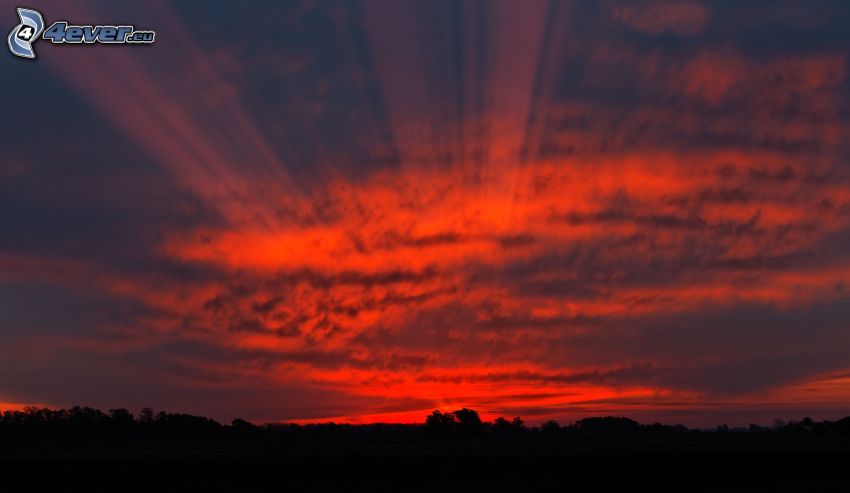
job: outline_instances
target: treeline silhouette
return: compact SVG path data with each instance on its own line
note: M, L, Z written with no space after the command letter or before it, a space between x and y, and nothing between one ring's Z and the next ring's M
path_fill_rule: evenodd
M104 411L83 407L58 410L32 407L0 414L0 474L7 485L13 477L37 490L85 491L262 491L281 490L454 491L560 491L587 483L595 491L850 491L846 465L850 460L850 417L835 421L803 420L734 429L723 425L705 431L660 424L641 424L629 418L612 416L587 418L565 425L550 421L531 427L518 417L503 417L485 422L475 410L434 411L419 424L253 424L239 418L225 425L208 418L179 413L155 412L147 407L136 415L124 409Z
M711 430L690 429L682 425L642 424L625 417L591 417L563 426L552 420L537 426L527 426L520 417L508 418L500 417L490 422L484 422L476 411L465 408L451 412L435 411L427 416L423 424L338 424L333 422L317 424L270 424L256 425L241 419L235 419L227 426L209 418L180 413L155 412L146 407L136 416L126 409L112 409L107 412L87 407L54 410L46 408L28 407L21 411L4 411L0 417L0 442L65 441L192 440L245 440L302 443L413 443L425 441L567 441L572 439L691 436L705 433L738 435L745 434L769 434L773 436L827 436L850 437L850 416L837 421L815 421L809 418L786 423L778 421L772 426L751 425L746 428L731 428L721 425Z

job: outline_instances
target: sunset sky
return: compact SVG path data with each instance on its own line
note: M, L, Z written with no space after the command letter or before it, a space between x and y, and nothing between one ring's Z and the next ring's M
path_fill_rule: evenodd
M529 423L613 414L649 421L695 425L770 423L776 418L838 418L850 413L850 5L837 1L399 1L197 2L30 2L46 19L83 24L131 23L157 32L153 46L64 46L36 43L37 61L16 59L3 47L0 70L0 409L28 405L142 408L260 421L418 422L435 409L474 408L485 418L520 415ZM16 2L0 0L2 36L17 23Z

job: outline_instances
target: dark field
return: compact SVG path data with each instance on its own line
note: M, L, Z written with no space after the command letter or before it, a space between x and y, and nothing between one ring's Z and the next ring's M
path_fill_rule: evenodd
M226 427L206 418L177 414L147 414L138 419L120 409L106 414L96 410L75 408L61 411L39 410L4 414L0 434L0 462L5 485L20 484L37 492L43 489L102 491L148 490L153 491L310 491L326 487L333 491L366 490L395 491L531 491L598 491L605 488L621 491L850 491L847 469L850 462L850 420L819 422L804 420L770 428L704 431L661 425L641 425L625 418L590 418L565 427L550 422L539 427L527 427L519 420L482 423L472 410L431 415L424 425L254 425L238 420Z
M541 441L507 442L486 442L307 444L219 441L186 441L7 444L2 447L3 476L43 487L78 488L94 491L117 491L140 488L155 490L194 490L273 491L295 487L308 490L323 486L344 490L433 491L482 488L512 491L539 489L553 491L592 491L605 486L645 491L660 489L687 491L848 491L847 467L850 451L847 439L804 439L786 440L769 437L707 435L671 438L585 438L556 443Z

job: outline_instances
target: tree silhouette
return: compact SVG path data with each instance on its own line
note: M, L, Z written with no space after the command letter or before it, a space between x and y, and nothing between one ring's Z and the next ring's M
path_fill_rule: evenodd
M454 413L443 413L436 409L433 413L426 417L425 426L426 432L433 435L444 435L450 433L458 421Z
M154 412L152 408L148 407L141 408L140 417L140 421L144 423L150 423L154 421Z
M561 428L557 421L549 420L540 426L541 433L548 438L554 438L560 435Z
M473 410L465 408L451 412L455 416L459 431L465 434L476 434L480 432L482 427L482 422L477 412Z
M525 427L524 423L520 417L516 417L510 420L503 417L499 417L494 420L492 427L495 434L501 438L515 438L521 435L527 431Z

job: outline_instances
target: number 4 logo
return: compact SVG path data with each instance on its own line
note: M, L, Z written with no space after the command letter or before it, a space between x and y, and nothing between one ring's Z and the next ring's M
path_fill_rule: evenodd
M32 27L28 26L24 26L20 28L18 32L17 37L28 41L29 40L31 39L34 33L34 29Z

